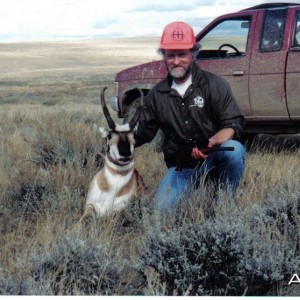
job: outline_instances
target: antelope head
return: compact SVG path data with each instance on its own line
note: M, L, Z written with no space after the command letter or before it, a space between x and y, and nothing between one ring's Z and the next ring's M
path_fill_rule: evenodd
M113 120L109 112L105 102L105 93L106 87L102 90L100 98L103 112L108 124L108 128L103 127L99 127L100 134L102 138L106 139L106 153L110 161L117 165L121 166L126 165L133 161L135 140L134 139L134 131L142 110L142 106L139 106L136 111L129 123L122 125L116 124ZM143 92L139 89L141 96L141 103L143 103Z

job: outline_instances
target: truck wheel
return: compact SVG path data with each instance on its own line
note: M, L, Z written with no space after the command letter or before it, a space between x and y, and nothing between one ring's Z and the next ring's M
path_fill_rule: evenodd
M130 103L130 105L128 106L124 116L123 123L124 124L129 123L129 122L133 116L137 108L140 104L140 98L138 98L136 99Z
M126 112L124 116L123 124L124 124L128 123L133 116L136 110L140 103L140 99L138 98L131 102L131 103L127 108ZM151 143L154 145L154 150L157 152L161 152L162 150L162 145L164 141L164 136L163 132L159 129L156 135L152 141Z
M277 152L286 151L295 151L300 148L300 138L299 134L265 134L261 133L256 135L251 146L251 150L256 151L266 151L268 152L273 151Z

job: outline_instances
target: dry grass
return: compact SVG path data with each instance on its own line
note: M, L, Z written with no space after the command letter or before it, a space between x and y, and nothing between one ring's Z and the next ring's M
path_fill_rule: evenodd
M113 76L116 71L134 64L154 59L156 45L154 39L150 41L140 40L91 41L70 43L54 43L1 45L0 66L3 71L0 83L0 219L0 294L34 294L38 295L67 294L80 295L84 294L155 295L167 294L167 284L154 269L146 268L142 276L139 261L142 252L147 253L145 238L157 234L181 231L189 224L206 224L205 209L208 191L200 189L194 191L188 205L177 214L165 217L151 211L151 196L165 171L162 154L154 151L152 145L146 145L136 150L136 164L151 192L149 197L141 199L141 208L135 203L120 214L95 221L82 231L75 230L74 226L81 216L89 183L102 162L99 158L102 148L100 138L93 128L94 123L105 125L98 101L100 88L110 86L109 93L113 92ZM245 224L253 222L253 211L259 207L263 212L272 202L279 200L280 204L300 200L299 180L300 176L300 151L275 153L270 152L248 153L246 173L238 195L234 202L224 196L224 205L215 208L215 217L218 222L231 214L234 222L238 211ZM274 225L268 223L261 234L273 244L269 229L280 241L285 249L291 248L287 235L275 229ZM276 295L292 292L284 277L277 285L278 290L270 289L269 293ZM298 213L293 212L294 223L299 226ZM299 244L299 233L293 238ZM193 289L186 288L187 294ZM176 294L179 290L171 292Z

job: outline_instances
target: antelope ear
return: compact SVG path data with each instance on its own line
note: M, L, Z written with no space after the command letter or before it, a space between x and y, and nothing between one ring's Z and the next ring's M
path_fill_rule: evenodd
M102 127L98 127L99 132L101 137L105 139L109 134L109 132L106 128Z

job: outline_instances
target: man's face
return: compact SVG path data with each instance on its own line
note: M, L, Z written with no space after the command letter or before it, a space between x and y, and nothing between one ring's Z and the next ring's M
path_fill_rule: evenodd
M165 50L164 57L164 61L165 59L166 66L170 74L174 79L177 83L179 83L183 82L187 79L189 75L191 70L191 66L193 61L193 57L190 51L191 50Z

